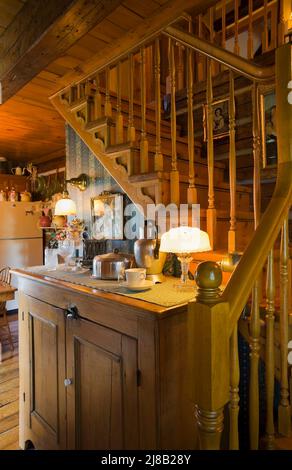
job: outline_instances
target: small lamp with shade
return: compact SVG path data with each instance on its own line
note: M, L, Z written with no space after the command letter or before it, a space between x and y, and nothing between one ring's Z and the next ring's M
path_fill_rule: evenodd
M175 253L181 263L181 278L179 283L175 284L175 287L183 289L187 289L194 288L193 284L190 283L188 277L189 265L193 258L192 253L199 252L210 251L211 249L209 238L208 234L196 227L180 226L182 227L172 228L161 236L160 251L162 252L171 253Z
M69 197L69 193L66 191L64 191L61 199L58 200L55 206L54 214L60 216L76 215L76 205L74 201Z

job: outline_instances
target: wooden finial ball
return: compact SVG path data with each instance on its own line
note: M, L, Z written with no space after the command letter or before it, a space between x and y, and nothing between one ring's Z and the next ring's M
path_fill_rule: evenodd
M195 274L195 280L198 287L202 289L218 289L222 282L222 272L220 266L216 263L212 261L206 261L200 263Z

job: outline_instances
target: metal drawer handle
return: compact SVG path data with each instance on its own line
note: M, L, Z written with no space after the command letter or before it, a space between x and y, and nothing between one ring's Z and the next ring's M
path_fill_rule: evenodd
M65 315L67 319L78 319L79 315L77 306L73 305L70 305L65 312Z
M67 377L64 381L65 388L66 387L67 387L71 385L72 385L73 381L72 379L68 378Z

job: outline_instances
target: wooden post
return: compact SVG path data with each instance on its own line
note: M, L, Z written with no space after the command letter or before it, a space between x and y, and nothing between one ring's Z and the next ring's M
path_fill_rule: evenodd
M260 327L259 304L259 282L256 281L253 288L252 295L251 322L250 320L250 371L249 394L249 423L250 445L251 450L257 450L259 443L259 367L260 345Z
M253 0L249 0L248 5L248 50L248 59L252 59L253 57Z
M238 31L239 23L239 9L238 0L235 0L234 3L234 26L235 30L234 35L234 53L238 55L239 55L240 51L239 44L238 35L239 37L239 29Z
M229 308L227 303L220 303L220 292L219 287L222 281L222 273L220 268L215 262L202 262L198 267L196 274L196 281L198 288L198 294L196 302L190 302L188 319L189 325L188 345L189 345L188 367L190 371L192 388L191 392L195 407L195 416L199 437L200 450L219 450L224 420L223 410L225 405L229 400L229 341L227 324Z
M102 99L100 91L100 77L98 73L96 76L95 82L96 80L96 89L94 97L94 119L100 119L102 116Z
M154 67L155 83L155 106L156 128L156 144L155 161L154 165L155 171L163 171L163 156L161 150L161 86L160 82L161 78L160 73L160 42L159 38L156 38L155 43L155 63Z
M204 65L206 60L204 56L198 52L197 53L196 63L197 65L197 81L203 81L205 78L205 69ZM203 38L203 19L202 14L199 14L198 19L198 34L199 38Z
M146 83L145 52L145 47L143 46L140 51L141 57L141 65L140 69L141 73L141 128L140 151L140 167L141 173L148 173L149 164L148 155L148 143L146 129Z
M117 100L116 113L117 111L116 120L116 144L120 144L123 143L123 119L121 107L121 62L118 62L117 67Z
M207 104L207 149L208 171L208 198L207 221L207 231L209 235L211 247L214 249L216 244L216 214L214 192L214 153L213 130L213 109L212 105L213 101L212 76L211 61L209 58L207 61L207 94L206 98Z
M267 0L264 0L264 23L263 40L262 39L263 48L262 46L263 52L266 52L268 49L268 13L267 4Z
M178 206L180 202L180 194L179 173L177 167L176 135L176 90L175 75L176 73L174 55L174 46L173 41L169 38L169 67L170 71L171 93L171 136L172 158L171 162L170 183L170 202Z
M266 448L271 450L274 449L274 380L275 370L274 347L274 330L275 308L275 286L274 263L274 255L273 248L270 252L267 263L266 297L267 298L266 315L266 351L265 355L266 359L265 367L266 373L265 372L266 394L266 432L265 434Z
M105 93L105 101L104 112L106 117L111 117L112 115L112 110L110 98L110 89L109 91L110 83L110 70L108 66L105 71L106 90Z
M286 436L290 436L291 432L291 415L289 397L288 366L288 356L289 310L288 297L289 287L288 283L289 277L288 273L289 249L288 220L285 220L282 228L281 235L280 262L280 341L281 363L281 379L280 402L278 409L278 429L280 434Z
M129 86L128 84L129 92L129 98L128 96L129 101L129 105L128 116L129 116L128 123L128 133L127 138L130 143L131 141L131 143L135 141L135 137L134 116L134 101L133 103L134 97L134 71L133 54L131 53L128 58L128 74Z
M235 124L235 107L234 84L234 76L232 71L230 71L229 114L229 173L230 195L230 228L228 234L228 252L232 253L236 251L236 147Z
M253 122L252 126L253 142L253 161L254 165L253 190L254 221L255 228L257 228L260 219L261 211L261 196L260 173L261 146L260 137L259 108L259 99L258 84L254 82L252 90L252 102Z
M221 45L225 50L226 42L226 0L223 0L222 3L222 34Z
M177 71L177 90L182 90L184 87L184 47L180 44L178 44L177 47L178 54Z
M194 156L194 127L193 104L193 52L190 48L187 51L187 57L188 61L187 66L187 93L188 115L188 144L189 166L189 185L187 195L187 200L188 204L197 204L197 191L195 187L195 179Z

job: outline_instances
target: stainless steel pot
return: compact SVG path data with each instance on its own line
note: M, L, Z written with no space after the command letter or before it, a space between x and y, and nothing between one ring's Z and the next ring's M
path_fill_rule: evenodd
M93 260L93 277L98 279L109 280L117 280L121 271L122 270L127 269L133 267L134 263L134 256L130 254L120 253L116 250L112 253L104 254L95 256Z
M160 244L159 240L155 239L140 239L135 242L134 247L134 251L135 259L137 266L142 268L146 268L147 279L151 279L155 282L161 282L165 279L162 274L163 267L166 259L166 254L159 251Z

